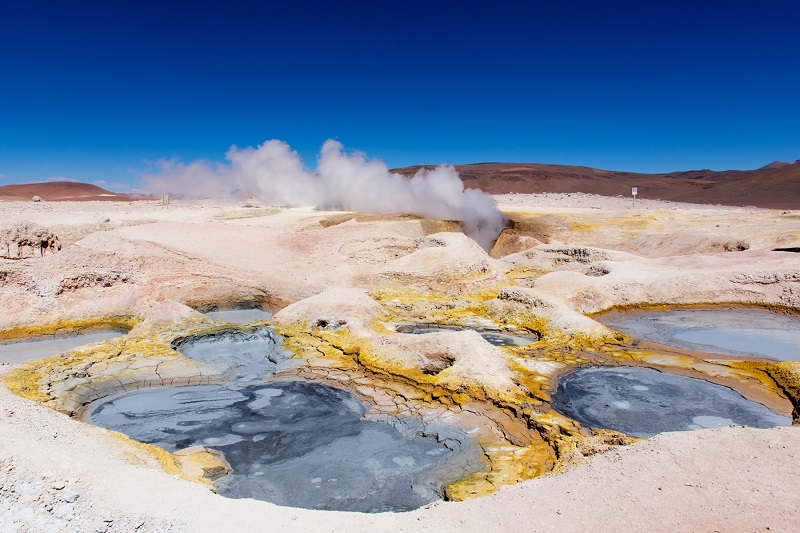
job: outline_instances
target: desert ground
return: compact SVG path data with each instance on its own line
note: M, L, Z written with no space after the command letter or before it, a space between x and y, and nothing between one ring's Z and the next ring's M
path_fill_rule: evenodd
M0 362L0 531L254 531L258 530L361 531L795 531L800 518L800 363L745 359L635 341L601 324L598 313L621 309L650 309L662 306L758 306L796 317L800 306L800 210L679 203L583 194L497 194L498 207L512 220L491 251L483 250L453 223L403 215L374 215L267 206L253 201L228 204L176 200L167 208L154 201L0 202L0 230L33 224L59 239L49 250L0 242L0 340L5 343L113 326L127 331L121 337L24 363ZM443 421L470 433L481 448L480 467L445 484L446 499L409 512L372 514L292 508L250 499L230 499L214 493L212 482L223 466L208 449L175 455L81 421L103 398L153 387L220 383L225 377L218 369L183 356L174 344L180 339L266 326L279 333L292 356L268 378L313 380L346 390L368 406L367 417L403 416L430 427ZM795 422L794 426L760 429L738 426L663 433L646 440L582 425L551 408L556 382L572 369L590 366L634 366L698 378L725 386ZM443 324L534 335L538 341L528 346L494 347L473 331L447 331L403 336L397 328L410 324ZM203 311L255 306L275 313L270 319L241 325L212 320Z

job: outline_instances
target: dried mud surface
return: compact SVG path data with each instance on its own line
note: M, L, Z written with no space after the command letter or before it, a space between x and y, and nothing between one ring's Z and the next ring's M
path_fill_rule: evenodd
M614 431L585 427L553 410L550 400L560 377L580 366L618 366L652 368L725 386L781 415L799 417L800 373L799 363L737 358L636 341L595 321L592 314L613 309L720 304L754 306L794 313L800 309L800 271L796 254L774 250L800 247L800 212L637 201L636 209L621 199L584 195L504 195L496 198L514 223L489 255L447 222L282 208L189 204L161 208L156 202L3 203L0 226L33 221L62 236L63 250L40 257L0 260L0 296L9 308L0 318L0 342L107 327L132 329L124 336L21 365L0 361L5 383L0 430L0 520L20 530L254 530L266 520L276 529L481 530L639 530L644 522L659 530L789 530L798 520L798 429L727 428L663 434L641 442ZM446 500L412 512L374 516L283 508L264 502L226 499L208 490L230 468L212 447L171 452L125 439L75 420L107 397L148 388L222 384L234 376L257 381L309 379L346 391L366 404L368 420L401 417L426 430L445 423L470 434L480 448L481 464L442 489ZM187 339L252 335L267 324L279 334L289 354L263 375L250 372L247 359L232 366L180 353ZM497 346L480 336L484 331L528 332L538 341L524 346ZM256 308L275 313L247 315L237 324L198 311ZM446 326L430 333L409 335L397 331L413 324Z

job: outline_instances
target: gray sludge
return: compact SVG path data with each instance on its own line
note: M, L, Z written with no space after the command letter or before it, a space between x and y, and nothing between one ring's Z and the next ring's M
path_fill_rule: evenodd
M277 335L267 327L252 332L248 333L236 331L224 331L206 335L183 338L173 343L173 347L187 357L218 367L221 372L226 372L231 380L239 382L254 381L275 373L290 356L282 347Z
M471 328L456 326L427 324L416 326L401 326L397 328L399 333L416 334L423 334L441 331L458 331L468 329L472 329L478 332L486 341L495 346L525 346L538 341L538 336L534 333L529 333L525 335L519 335L500 331L481 329L483 328Z
M123 331L111 329L109 330L98 331L63 337L50 337L4 344L0 344L0 363L18 364L33 360L54 356L75 348L92 343L103 341L124 335Z
M395 417L393 425L364 419L365 407L344 391L310 382L285 381L249 386L191 386L151 390L124 395L100 405L89 417L91 423L122 432L137 440L154 444L171 451L195 445L202 445L222 451L234 472L214 483L220 494L235 498L253 498L294 507L370 512L411 510L437 499L443 480L453 480L475 468L479 463L469 464L468 440L461 431L453 427L427 428L427 432Z
M638 437L649 437L661 432L690 430L735 424L762 428L791 425L791 419L774 413L761 404L748 400L729 388L697 379L669 374L650 369L627 367L614 368L597 367L574 371L559 382L552 404L557 411L587 426L612 429Z
M800 316L778 313L763 309L677 309L667 311L616 313L598 319L606 325L636 338L692 350L736 356L776 359L785 361L800 360Z

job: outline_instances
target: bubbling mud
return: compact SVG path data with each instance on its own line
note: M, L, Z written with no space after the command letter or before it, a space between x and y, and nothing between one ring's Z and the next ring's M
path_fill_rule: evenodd
M704 309L676 309L664 311L638 311L614 313L597 317L604 324L635 338L691 350L753 358L763 358L790 361L800 360L800 316L777 313L762 309L732 309L726 310Z
M216 367L219 373L224 374L230 379L237 382L257 380L276 373L288 359L290 354L282 349L279 337L271 329L263 328L252 332L243 332L236 330L227 330L207 335L184 337L173 342L173 347L187 357Z
M254 498L292 507L367 512L410 511L440 498L443 487L483 467L479 446L461 429L444 423L424 423L415 415L368 414L368 407L344 390L309 381L286 380L263 382L280 371L293 368L289 352L283 349L279 335L266 327L252 331L227 329L213 333L179 338L172 345L187 357L212 366L229 381L225 384L172 387L128 393L106 399L85 415L88 422L123 433L136 440L156 445L171 452L200 445L221 452L234 471L214 482L219 494L234 498Z
M761 428L791 425L792 419L774 413L761 404L748 400L729 388L698 379L664 373L652 369L629 367L594 367L576 370L559 381L552 405L557 411L587 426L616 430L637 437L650 437L665 431L682 431L732 425L743 425Z
M423 334L446 330L451 331L457 331L471 329L478 332L486 341L495 346L525 346L539 341L537 334L527 332L523 335L509 333L497 330L489 330L481 328L470 328L458 326L431 324L421 324L419 325L406 325L397 327L398 333L413 334Z
M468 454L459 453L469 438L459 429L444 426L435 433L422 431L410 421L396 420L394 424L364 419L367 408L345 391L310 382L277 381L270 383L240 387L234 385L174 387L138 392L117 397L98 406L87 418L93 424L122 432L134 439L173 451L197 445L213 448L223 453L234 471L214 483L219 493L232 498L253 498L281 505L317 509L375 512L411 510L438 499L443 484L470 472Z

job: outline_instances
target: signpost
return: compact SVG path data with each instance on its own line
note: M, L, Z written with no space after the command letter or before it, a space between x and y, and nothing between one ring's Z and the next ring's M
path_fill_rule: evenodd
M632 187L632 191L633 201L633 207L635 207L635 203L636 197L638 191L637 187Z

